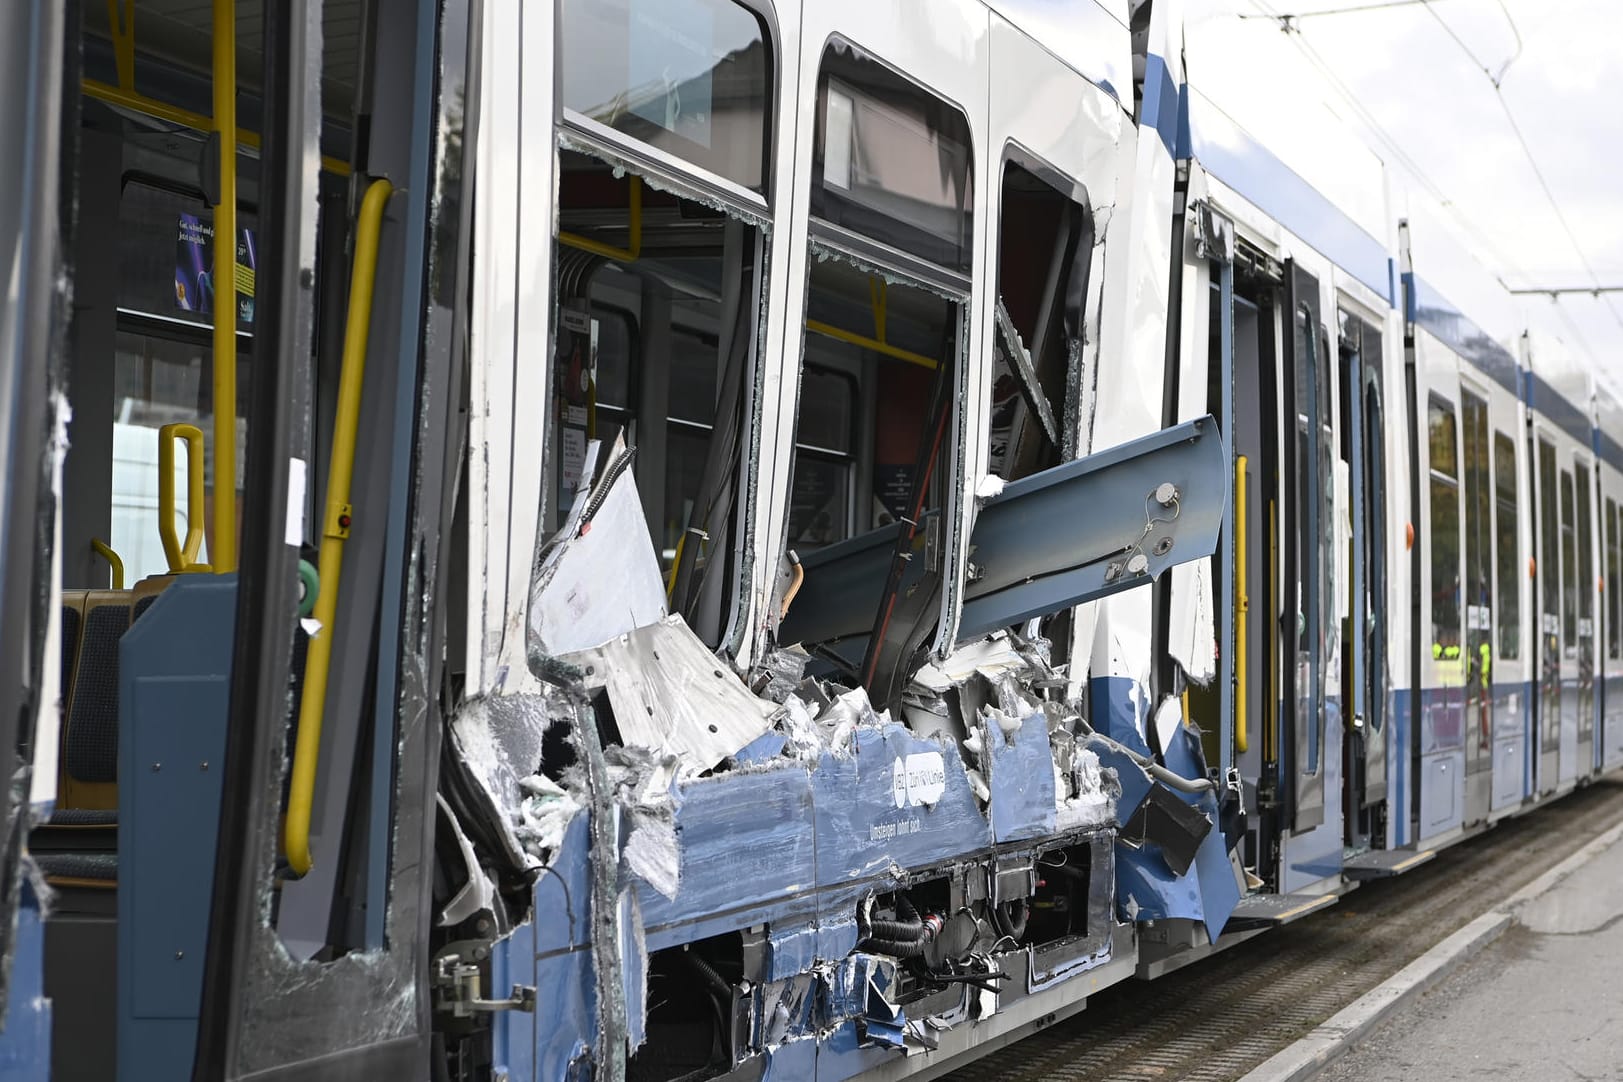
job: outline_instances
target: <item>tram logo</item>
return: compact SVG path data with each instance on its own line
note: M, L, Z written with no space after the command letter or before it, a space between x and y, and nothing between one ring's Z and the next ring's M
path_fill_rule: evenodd
M896 808L912 806L931 806L938 802L946 791L944 760L941 752L924 752L896 758L893 765L892 778L892 792Z

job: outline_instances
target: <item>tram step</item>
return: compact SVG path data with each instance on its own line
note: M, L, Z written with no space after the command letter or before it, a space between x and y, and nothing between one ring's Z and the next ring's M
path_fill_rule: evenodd
M1242 898L1228 921L1227 929L1236 931L1263 926L1275 926L1287 924L1337 903L1339 895L1333 894L1266 894L1256 893Z
M1363 880L1385 878L1402 874L1428 862L1436 856L1436 850L1418 851L1400 848L1394 849L1372 850L1344 860L1344 874L1348 879Z

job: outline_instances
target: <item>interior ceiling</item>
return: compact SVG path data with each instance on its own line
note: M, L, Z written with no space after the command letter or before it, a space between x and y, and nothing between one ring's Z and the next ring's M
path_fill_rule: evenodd
M207 77L212 67L213 4L208 0L136 0L134 7L134 31L138 68L144 56L152 56ZM325 115L347 120L353 111L365 9L364 0L322 0L323 53L322 104ZM245 88L256 89L261 85L263 65L262 0L235 0L238 80ZM93 4L87 6L86 28L94 33L106 33L109 29L107 8Z

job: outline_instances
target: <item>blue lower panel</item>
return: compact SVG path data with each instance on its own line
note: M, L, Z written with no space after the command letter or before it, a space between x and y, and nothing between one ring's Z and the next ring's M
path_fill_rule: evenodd
M209 918L224 749L235 607L235 576L179 576L120 641L119 728L119 925L118 960L118 1054L121 1078L185 1078L191 1074Z
M0 1080L7 1082L44 1082L51 1077L51 1001L45 997L43 978L44 929L38 898L26 878L20 886L4 1030L0 1035Z

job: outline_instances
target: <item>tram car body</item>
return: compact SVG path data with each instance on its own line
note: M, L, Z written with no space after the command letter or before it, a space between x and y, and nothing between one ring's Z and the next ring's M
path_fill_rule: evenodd
M1425 195L1340 123L1288 37L1158 0L595 0L266 1L251 17L230 2L25 3L4 11L8 237L16 257L4 317L7 494L0 627L10 667L0 744L15 755L3 1061L14 1078L818 1079L931 1077L1081 1010L1096 990L1197 962L1623 765L1623 399L1477 263ZM1241 54L1302 93L1260 101L1232 63ZM215 273L215 233L237 236L231 275Z

